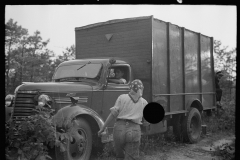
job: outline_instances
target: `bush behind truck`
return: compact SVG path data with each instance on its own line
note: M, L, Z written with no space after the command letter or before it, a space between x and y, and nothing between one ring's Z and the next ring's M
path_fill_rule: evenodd
M108 134L101 138L97 136L97 133L104 123L110 112L110 107L114 106L116 100L118 96L129 92L129 83L135 79L141 79L144 85L144 92L143 97L149 102L156 102L162 105L165 111L165 117L161 122L144 127L142 126L142 135L148 135L167 132L167 126L173 126L174 134L178 137L182 135L185 140L194 143L198 141L201 133L201 113L204 111L210 112L215 109L215 99L213 49L213 38L197 33L176 25L156 19L152 16L112 20L75 28L76 48L76 60L67 61L60 64L53 75L52 82L40 83L24 83L16 88L14 95L12 119L19 117L25 117L31 115L32 110L41 99L33 99L38 95L46 95L45 100L51 99L54 102L50 105L57 112L54 116L57 121L61 121L65 119L78 121L75 126L77 131L72 142L67 142L67 148L62 158L69 160L73 159L86 160L90 158L92 147L112 141L113 121L106 131ZM124 78L127 80L127 84L121 84L111 83L109 79L114 79L114 69L121 68L124 72Z

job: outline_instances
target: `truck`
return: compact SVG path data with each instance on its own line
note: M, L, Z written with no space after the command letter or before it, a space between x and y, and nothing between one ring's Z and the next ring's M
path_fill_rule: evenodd
M202 119L201 116L204 111L209 114L216 109L214 73L213 46L213 37L209 37L174 24L157 19L152 16L118 19L97 23L75 28L76 59L61 63L56 69L51 82L31 83L24 83L16 88L12 104L13 110L11 116L12 119L29 116L36 105L36 95L43 95L54 102L50 106L56 110L55 117L56 121L61 121L65 119L77 121L76 130L76 134L72 142L67 142L67 149L61 157L67 160L77 159L80 160L88 160L94 147L100 145L113 141L112 137L114 121L107 127L105 136L99 137L97 133L103 125L110 112L110 108L113 107L118 96L129 92L129 83L135 79L140 79L143 83L144 87L143 98L150 102L155 102L159 104L164 108L165 114L164 119L158 123L145 126L141 126L143 136L157 134L166 132L169 126L172 126L174 135L192 143L198 142L201 132ZM121 69L124 73L123 77L127 80L126 84L121 84L113 83L110 79L114 79L116 69Z

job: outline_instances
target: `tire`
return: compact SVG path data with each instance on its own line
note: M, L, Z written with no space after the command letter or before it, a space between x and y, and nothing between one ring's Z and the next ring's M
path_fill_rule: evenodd
M73 141L71 142L67 140L67 148L65 152L61 152L59 147L56 147L56 159L59 160L89 160L91 155L92 147L92 132L90 126L86 120L81 118L77 119L78 122L76 127L78 131L78 135L73 137Z
M191 109L188 115L184 118L183 123L183 138L186 142L195 143L199 141L201 133L201 115L197 108L191 108Z

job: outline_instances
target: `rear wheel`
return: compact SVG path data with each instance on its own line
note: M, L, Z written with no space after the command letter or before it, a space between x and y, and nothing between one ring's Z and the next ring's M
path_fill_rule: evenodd
M183 137L185 141L192 143L196 143L200 139L201 131L201 115L197 108L191 108L191 109L188 115L184 118L183 123Z
M67 142L67 148L65 152L61 152L59 147L56 148L56 156L57 160L89 160L91 154L92 146L92 133L91 129L89 125L85 119L79 118L78 120L77 118L77 123L75 126L77 130L77 133L73 136L73 140L71 143L68 139Z

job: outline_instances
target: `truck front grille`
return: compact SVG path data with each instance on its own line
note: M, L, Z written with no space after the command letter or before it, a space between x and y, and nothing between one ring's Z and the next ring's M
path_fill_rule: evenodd
M20 119L31 115L32 114L32 110L35 108L34 99L34 97L38 94L34 93L17 93L16 98L14 104L14 108L12 118L16 120L17 117L17 119L21 118Z

